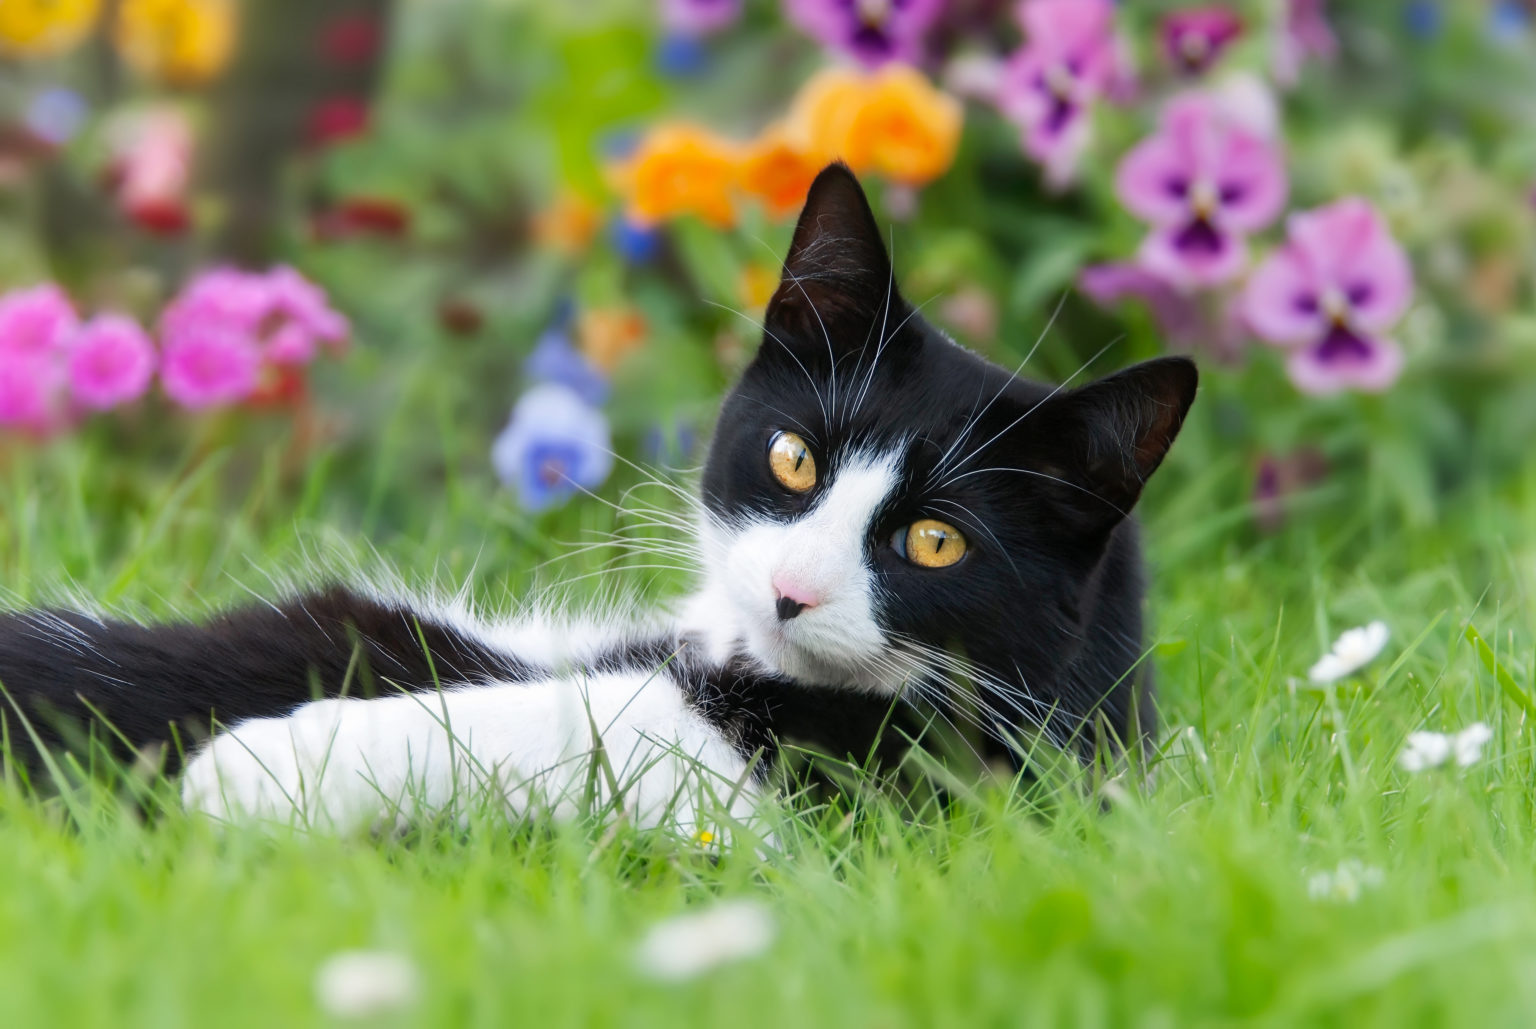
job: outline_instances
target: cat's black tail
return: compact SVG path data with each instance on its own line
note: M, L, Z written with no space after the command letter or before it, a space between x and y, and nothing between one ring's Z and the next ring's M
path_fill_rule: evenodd
M0 614L0 721L14 761L35 775L42 769L38 745L84 753L103 750L118 760L132 760L139 751L164 743L167 771L175 771L186 750L208 735L215 721L226 725L248 718L282 715L308 700L341 695L370 696L401 690L428 690L444 685L530 678L533 671L468 634L399 603L375 599L339 586L271 605L252 605L196 623L185 622L148 626L50 609Z

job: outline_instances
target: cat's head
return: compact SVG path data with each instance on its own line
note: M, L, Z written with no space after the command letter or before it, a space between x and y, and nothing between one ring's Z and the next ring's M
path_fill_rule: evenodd
M1179 357L1151 361L1074 390L1033 383L960 347L917 314L898 292L878 224L853 173L836 164L817 177L793 237L781 282L766 311L762 347L724 404L703 477L706 584L698 617L767 669L807 683L893 690L908 673L955 653L996 674L1049 676L1081 649L1085 628L1109 589L1127 589L1140 604L1134 554L1115 556L1122 524L1176 436L1197 389L1194 365Z

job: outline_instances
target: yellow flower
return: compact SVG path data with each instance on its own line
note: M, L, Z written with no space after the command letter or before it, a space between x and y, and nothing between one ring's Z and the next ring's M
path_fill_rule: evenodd
M695 126L679 123L662 125L650 130L615 178L626 197L629 217L640 224L649 225L692 213L717 228L729 227L735 221L735 208L732 190L738 176L740 157L737 146Z
M563 190L549 208L534 217L531 231L535 241L559 252L571 255L579 254L587 248L601 227L602 213L598 206L585 196L572 190Z
M116 26L116 43L125 61L145 76L177 85L193 85L209 81L225 68L234 48L236 33L236 13L234 0L123 0Z
M762 311L767 305L779 285L779 275L777 270L762 263L752 263L745 266L739 274L737 284L740 299L747 311Z
M595 309L584 311L578 319L577 334L579 349L590 362L604 372L611 372L629 354L643 343L648 328L643 316L633 308L621 307L610 309Z
M0 51L12 56L31 57L46 57L60 54L80 43L92 29L100 13L100 0L0 0Z
M892 65L872 75L851 69L833 69L814 76L801 90L793 106L790 121L794 134L809 152L825 159L841 158L857 172L873 171L903 185L922 185L942 175L953 164L963 124L963 109L959 101L933 86L921 72L903 65Z
M740 184L743 191L760 199L771 217L782 217L793 213L800 207L815 176L827 162L825 158L813 152L783 126L772 126L747 148L740 168Z

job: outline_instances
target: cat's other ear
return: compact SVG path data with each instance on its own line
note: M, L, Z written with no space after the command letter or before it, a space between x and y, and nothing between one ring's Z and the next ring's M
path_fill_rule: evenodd
M887 305L898 303L890 260L877 223L864 192L850 168L839 162L823 168L810 187L784 263L781 281L767 307L765 325L789 327L796 335L809 334L820 342L823 329L838 323L862 341L871 319L887 313Z
M1185 357L1168 357L1147 361L1042 403L1038 412L1029 416L1031 449L1049 456L1042 470L1076 487L1063 490L1062 499L1081 513L1091 527L1110 527L1131 511L1151 475L1156 471L1173 443L1196 396L1199 376L1195 364Z

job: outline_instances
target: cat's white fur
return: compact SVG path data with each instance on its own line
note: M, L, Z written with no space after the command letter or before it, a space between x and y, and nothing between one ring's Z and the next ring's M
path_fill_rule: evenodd
M685 703L681 690L664 668L585 675L582 662L649 627L621 617L592 619L533 612L507 624L482 621L461 605L433 605L430 614L495 648L557 672L543 681L446 688L437 693L315 701L284 717L244 721L214 739L189 762L182 785L186 806L221 817L273 820L346 831L408 821L479 790L493 789L513 814L544 804L558 817L591 800L619 800L636 824L699 831L713 810L743 818L756 799L744 759L728 741ZM731 525L703 519L703 586L678 612L672 625L702 642L712 661L745 655L769 671L817 684L877 690L895 688L901 676L875 618L875 584L865 560L871 522L897 485L897 461L890 455L865 454L846 459L809 511L786 523L758 520ZM821 602L787 622L777 617L775 578L788 576L815 593Z

